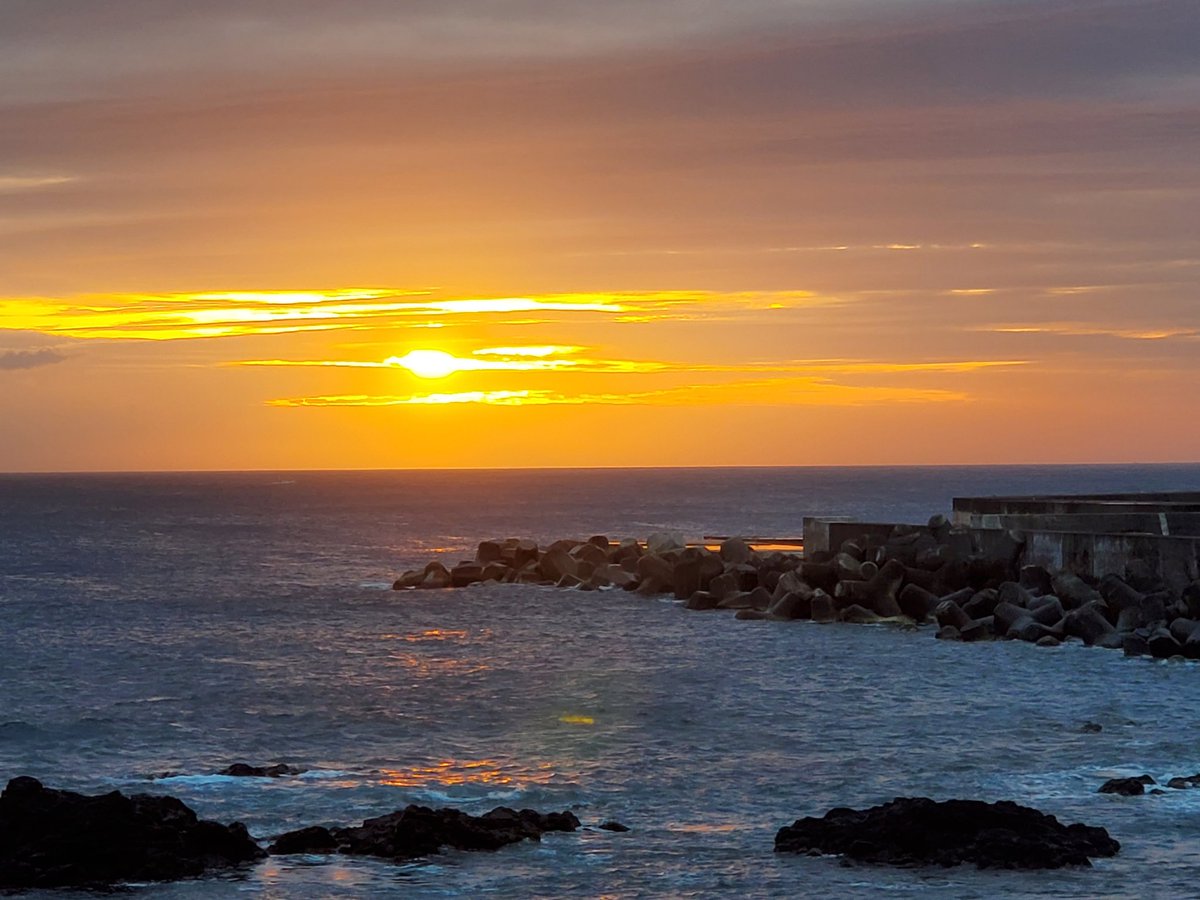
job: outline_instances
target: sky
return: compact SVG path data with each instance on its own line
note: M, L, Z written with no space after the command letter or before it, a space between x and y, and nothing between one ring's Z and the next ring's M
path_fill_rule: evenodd
M1200 461L1200 5L1191 0L209 0L0 0L0 471L1155 462Z

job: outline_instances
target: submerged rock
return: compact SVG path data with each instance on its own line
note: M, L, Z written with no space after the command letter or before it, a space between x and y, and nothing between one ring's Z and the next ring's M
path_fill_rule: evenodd
M214 774L218 775L240 777L262 777L275 778L290 775L302 774L305 770L300 768L296 768L283 764L276 764L268 766L255 766L242 762L236 762Z
M328 829L318 825L280 835L269 849L274 854L339 852L344 854L376 856L391 859L408 859L435 854L444 846L464 850L494 850L525 839L540 840L542 833L557 831L575 831L580 823L571 812L541 813L528 809L516 811L506 807L499 807L481 816L473 816L452 808L434 809L410 804L403 810L366 820L360 826Z
M253 862L266 856L240 822L229 825L198 819L194 811L177 799L169 796L125 795L117 791L95 796L46 788L33 777L14 777L0 796L0 889L109 886L132 881L166 881L198 876L211 869L227 868Z
M604 822L598 826L599 829L618 833L630 832L630 827L614 820L610 820Z
M775 852L800 852L814 854L838 854L860 862L906 866L925 865L952 866L970 862L981 868L1033 869L1091 865L1089 857L1110 857L1117 853L1120 846L1105 829L1078 824L1064 826L1053 816L1007 801L992 803L970 800L933 801L927 798L900 798L862 811L836 807L821 818L807 817L779 830L775 840Z
M1137 796L1145 793L1145 786L1157 784L1149 774L1136 777L1116 778L1108 780L1098 789L1098 793L1115 794L1126 796Z

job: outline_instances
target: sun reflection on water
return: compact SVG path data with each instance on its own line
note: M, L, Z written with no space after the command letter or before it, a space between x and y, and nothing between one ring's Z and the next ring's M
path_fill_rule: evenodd
M525 766L501 763L492 759L466 760L444 759L432 765L380 770L380 783L390 786L412 788L416 787L478 785L548 784L554 780L558 773L551 763L542 763L535 766Z

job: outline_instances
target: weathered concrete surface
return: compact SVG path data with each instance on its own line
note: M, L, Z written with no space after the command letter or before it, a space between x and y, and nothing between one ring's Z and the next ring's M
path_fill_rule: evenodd
M1134 530L1160 534L1181 534L1200 535L1196 522L1200 514L1200 492L1171 492L1165 493L975 497L954 498L952 519L956 525L977 528L1030 528L1044 530L1120 532ZM1094 521L1085 527L1086 518L1075 518L1075 523L1067 527L1055 518L1064 516L1077 517L1094 517ZM1117 517L1108 523L1118 527L1107 527L1103 520L1108 517ZM1026 517L1039 517L1033 522Z
M1107 574L1123 572L1132 560L1143 561L1161 576L1168 588L1179 593L1190 583L1200 578L1200 537L1170 537L1132 534L1105 534L1025 531L1024 565L1039 565L1051 571L1063 570L1100 578Z

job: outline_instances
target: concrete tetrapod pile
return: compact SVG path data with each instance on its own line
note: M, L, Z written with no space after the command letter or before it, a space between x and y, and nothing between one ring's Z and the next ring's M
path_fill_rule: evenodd
M448 568L438 560L405 574L394 583L396 590L461 587L487 581L547 585L584 590L620 588L646 596L674 595L689 610L731 610L741 619L916 625L937 623L937 638L969 642L1012 638L1052 647L1070 638L1136 655L1200 659L1200 580L1171 592L1154 572L1132 559L1123 571L1095 579L1021 564L1021 535L1001 530L984 540L937 515L926 526L894 525L886 534L868 533L842 542L838 548L801 555L793 552L755 550L744 539L728 538L716 549L687 545L677 534L655 533L642 542L632 539L615 542L602 535L583 540L558 540L543 549L534 541L514 538L481 542L475 557Z

